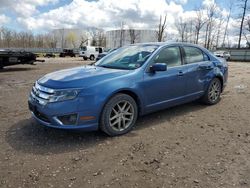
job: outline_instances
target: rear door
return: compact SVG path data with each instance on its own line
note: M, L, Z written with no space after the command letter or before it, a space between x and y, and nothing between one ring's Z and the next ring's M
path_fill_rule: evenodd
M185 66L187 71L187 87L186 94L189 95L198 95L196 96L202 95L205 89L205 85L207 78L208 80L209 73L213 68L213 63L209 60L209 56L205 54L202 50L196 47L190 46L183 46L183 50Z

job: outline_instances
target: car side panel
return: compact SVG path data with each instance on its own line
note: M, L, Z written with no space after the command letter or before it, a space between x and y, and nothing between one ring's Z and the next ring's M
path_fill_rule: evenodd
M202 96L206 89L207 81L211 80L214 70L213 72L214 67L213 63L209 61L203 61L205 62L201 62L188 64L184 65L186 66L188 70L187 83L188 86L186 95Z

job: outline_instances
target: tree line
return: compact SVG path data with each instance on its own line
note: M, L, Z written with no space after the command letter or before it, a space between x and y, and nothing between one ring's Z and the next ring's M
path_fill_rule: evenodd
M19 48L55 48L57 42L56 37L50 34L41 34L35 35L31 32L19 32L3 27L1 28L0 29L0 48L12 48L10 47Z
M247 16L250 8L248 4L248 0L239 0L236 5L233 0L228 0L228 12L226 16L222 14L220 10L215 3L208 5L210 6L196 8L194 17L188 19L181 17L175 20L175 27L177 32L177 36L168 36L167 31L168 27L167 23L168 15L161 16L155 33L155 40L160 42L165 41L171 38L175 38L177 41L186 42L202 45L209 49L221 47L236 47L240 48L242 45L242 38L247 42L247 46L250 47L250 16ZM88 29L88 36L84 35L78 36L73 32L65 33L64 29L60 29L58 33L34 34L30 31L24 32L19 32L3 27L0 30L0 48L9 48L13 47L20 48L64 48L69 46L73 48L78 48L79 46L86 45L88 41L91 41L90 45L97 46L106 46L106 38L104 30L96 28L92 28ZM233 9L235 6L240 8L242 14L236 19L240 21L239 32L233 34L238 37L238 44L234 46L230 44L228 28L230 20L233 16ZM136 42L140 34L132 27L129 27L128 32L129 32L130 42L132 44ZM124 23L123 21L120 28L120 39L120 45L122 47L125 35Z
M215 3L211 4L205 8L201 7L196 9L196 15L192 18L186 19L182 17L175 20L175 26L178 33L177 41L186 42L203 45L204 47L209 49L221 47L236 47L240 48L242 45L241 41L242 41L243 36L246 42L246 46L250 48L250 16L246 17L246 16L250 9L248 2L248 0L238 0L237 4L232 0L228 0L228 13L225 17ZM238 44L233 46L230 43L228 30L229 22L232 17L233 11L233 7L239 8L242 12L236 19L240 21L239 32L232 34L238 37ZM160 17L158 28L156 32L156 37L159 42L166 40L168 37L165 31L167 30L167 22L166 24L167 15L165 15L164 18Z

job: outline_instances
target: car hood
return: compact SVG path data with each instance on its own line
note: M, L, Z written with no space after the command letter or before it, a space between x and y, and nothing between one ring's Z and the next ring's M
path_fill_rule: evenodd
M95 66L83 66L79 67L68 69L57 71L46 75L40 79L38 81L39 84L43 86L55 89L76 88L84 88L90 86L92 86L97 83L118 77L122 76L129 73L130 71L128 70L112 69Z

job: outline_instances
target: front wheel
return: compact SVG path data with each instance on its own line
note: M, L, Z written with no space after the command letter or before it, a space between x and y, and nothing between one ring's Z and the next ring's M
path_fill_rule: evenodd
M90 58L91 62L92 61L95 59L94 55L91 55Z
M124 134L130 131L133 127L137 119L138 114L138 110L137 105L135 101L131 96L124 94L118 94L114 96L113 96L105 105L101 116L100 125L101 130L108 134L110 136L116 136Z
M221 82L218 78L214 78L210 83L206 92L202 99L206 104L212 105L218 103L220 99L220 95L222 90L222 86Z

